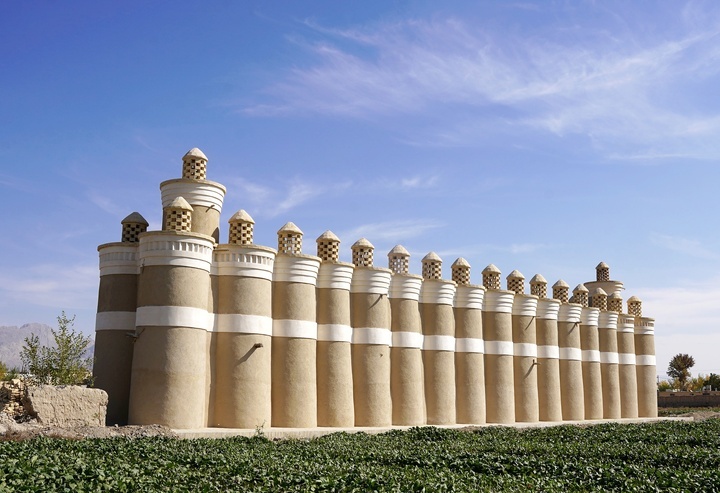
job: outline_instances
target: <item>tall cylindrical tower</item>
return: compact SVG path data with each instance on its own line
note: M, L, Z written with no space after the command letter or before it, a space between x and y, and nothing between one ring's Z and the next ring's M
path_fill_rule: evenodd
M657 394L654 328L655 322L653 318L642 317L642 301L634 296L628 299L628 313L634 316L634 340L636 356L637 387L638 397L638 411L639 417L657 417Z
M199 149L193 148L183 156L182 178L162 182L160 186L163 208L167 207L174 199L181 196L193 207L192 216L192 231L214 237L215 242L219 244L219 221L224 197L226 190L222 184L206 180L208 158Z
M339 253L340 239L329 230L317 238L317 255L321 260L317 284L317 311L318 331L317 356L318 426L337 427L354 427L354 406L351 349L352 333L350 311L350 290L353 271L353 265L339 261Z
M164 208L164 230L140 234L139 257L141 270L138 283L138 298L136 320L136 337L134 347L129 405L129 424L164 424L173 428L200 428L206 426L208 412L206 370L208 356L207 331L212 329L212 316L208 311L208 301L210 290L210 271L215 243L212 237L192 232L192 207L180 196Z
M603 288L596 288L593 293L591 299L592 306L600 310L598 325L599 337L599 348L600 352L603 408L603 419L619 419L621 415L618 357L617 336L617 322L618 316L617 312L608 310L608 298Z
M483 300L485 291L483 286L470 284L470 265L464 258L458 258L452 265L452 278L457 285L454 302L455 332L456 337L455 344L456 400L457 422L465 424L482 424L486 422L486 394L484 374L484 347L482 317Z
M501 291L500 286L500 270L491 263L483 271L483 284L486 290L483 303L482 321L485 340L485 374L486 396L486 419L488 423L513 423L515 419L514 380L513 366L512 311L515 292L509 291Z
M568 299L569 285L562 280L558 280L553 286L553 297L561 302L558 315L558 335L562 417L566 421L579 421L584 419L585 412L584 407L584 400L580 328L582 305L577 303L570 303Z
M388 295L391 279L391 270L373 267L374 246L363 237L352 246L352 254L354 269L351 286L351 319L353 330L352 352L353 374L353 384L356 426L388 426L392 424L392 402L390 386L390 346L392 342L390 304Z
M600 365L599 336L598 328L599 308L588 307L589 301L589 294L584 285L580 284L573 290L573 299L583 306L581 316L580 332L581 340L583 385L585 413L585 420L602 419L603 415L602 383Z
M213 273L216 286L215 324L210 354L214 361L215 376L214 415L210 422L213 426L250 429L271 424L271 383L272 283L273 267L276 253L274 249L253 244L254 221L244 210L240 210L229 219L229 235L228 244L218 246L214 253Z
M538 297L536 325L537 358L537 376L539 417L540 421L562 421L561 393L559 359L558 326L558 315L561 301L547 298L547 282L542 275L538 274L530 280L531 294Z
M423 339L421 318L419 308L419 297L422 284L422 277L408 273L410 253L403 247L397 244L388 254L389 267L392 273L389 295L391 314L392 345L390 354L392 407L392 425L417 426L426 424L426 411L422 354Z
M524 294L524 277L519 271L515 270L507 276L507 290L515 292L512 315L512 333L514 352L513 364L515 397L515 421L522 422L537 422L539 418L537 377L537 360L536 321L538 297Z
M96 321L95 348L95 356L93 364L94 386L104 390L108 393L108 403L106 421L108 425L122 425L127 424L135 326L139 268L138 255L139 235L147 230L148 223L139 213L133 212L122 221L122 242L103 244L98 247L100 266L100 281Z
M619 294L624 288L623 282L611 280L610 272L610 268L608 264L604 262L600 262L596 267L596 279L593 281L589 281L582 284L591 292L598 288L603 289L607 294L609 296L613 294Z
M622 299L618 295L619 301L619 305L617 299L612 302L610 308L618 313L617 344L618 342L619 377L621 408L621 418L638 418L638 404L636 362L634 339L634 318L633 316L622 313Z
M422 260L422 268L423 282L420 295L420 305L424 338L423 347L423 362L425 373L425 392L428 424L443 425L454 424L456 420L455 355L455 324L452 304L455 293L455 282L441 279L442 260L436 253L430 252Z
M316 285L320 262L318 257L302 254L302 241L303 233L293 222L288 222L278 232L278 254L276 258L273 276L272 306L273 322L272 355L272 427L308 428L317 426L317 389L316 366L317 327L316 316Z

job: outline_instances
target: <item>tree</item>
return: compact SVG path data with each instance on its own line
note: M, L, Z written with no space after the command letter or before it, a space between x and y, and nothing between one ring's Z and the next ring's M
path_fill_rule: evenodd
M61 316L57 317L58 325L58 330L50 329L55 343L54 347L40 346L38 335L32 334L24 340L24 345L21 351L21 358L23 365L23 371L29 373L36 383L56 385L76 385L84 383L89 379L92 359L83 357L91 341L90 336L84 336L73 328L75 317L68 318L63 310Z
M695 364L694 358L687 354L679 353L672 358L667 369L667 375L678 380L679 384L680 390L686 390L688 380L691 375L689 369L693 367Z
M711 390L720 390L720 375L712 373L710 373L710 375L706 378L705 383L705 385L711 386Z

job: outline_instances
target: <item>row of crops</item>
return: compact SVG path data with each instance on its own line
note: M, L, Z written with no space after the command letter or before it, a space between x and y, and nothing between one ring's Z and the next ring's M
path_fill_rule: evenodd
M374 491L657 491L720 491L720 420L714 419L698 422L665 422L637 425L606 424L586 427L569 426L522 430L495 426L471 432L426 427L375 435L339 433L311 440L269 441L263 438L179 440L165 438L69 440L38 438L22 442L0 441L0 491Z

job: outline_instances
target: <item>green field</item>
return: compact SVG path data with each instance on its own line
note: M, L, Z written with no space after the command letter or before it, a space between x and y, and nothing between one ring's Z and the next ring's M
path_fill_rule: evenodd
M47 438L0 442L0 491L429 491L700 491L705 492L720 491L720 419L697 422L665 422L636 425L605 424L587 427L569 426L521 430L496 426L472 432L425 427L376 435L338 433L311 440L292 440L273 442L260 438L180 440L164 438L63 440Z

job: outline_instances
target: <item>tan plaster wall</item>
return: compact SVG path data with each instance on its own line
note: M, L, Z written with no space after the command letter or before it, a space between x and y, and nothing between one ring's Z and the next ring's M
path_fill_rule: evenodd
M237 314L254 315L272 317L272 283L265 279L246 277L224 276L218 276L218 291L216 313L223 314Z
M427 424L438 425L456 424L455 351L423 350L423 357L427 419ZM434 335L455 336L455 328L453 308L449 305L428 303L419 303L424 336Z
M201 205L189 204L193 206L191 231L214 237L216 243L220 243L219 236L219 229L220 211Z
M497 355L485 354L486 414L487 423L513 423L515 413L513 355ZM508 313L491 312L483 311L482 318L485 341L512 341L512 315Z
M559 363L561 390L561 403L563 420L583 420L585 416L583 382L582 362L574 360L564 360L560 359ZM558 339L560 348L575 348L580 349L580 323L558 321Z
M210 290L210 275L205 271L193 268L178 266L145 266L140 275L140 281L138 285L138 307L147 306L180 306L207 309L208 301L208 294Z
M126 334L135 332L134 326L124 330L103 330L95 332L95 347L93 371L95 387L106 391L108 395L108 404L106 418L106 425L125 425L128 421L128 411L133 352L133 339Z
M620 391L621 413L621 418L634 418L638 417L637 375L635 365L625 365L621 364L619 367L619 379ZM617 332L618 344L618 352L633 354L635 353L634 342L634 335L629 332Z
M272 317L276 320L295 320L316 321L316 290L313 285L300 283L278 282L272 282Z
M482 424L486 422L486 398L484 360L484 353L473 353L455 352L456 404L457 423ZM475 338L482 339L483 335L482 324L482 313L480 309L454 308L456 331L456 338Z
M638 405L638 413L640 417L657 417L657 385L656 366L646 365L636 365L637 379ZM634 341L637 355L655 355L654 334L634 334Z
M418 348L410 348L392 347L391 352L391 386L392 408L392 425L414 426L426 424L426 410L424 386L424 369L422 359L422 350ZM413 299L390 299L391 311L391 328L393 332L401 331L422 333L422 328L418 302Z
M560 384L560 365L558 359L538 357L537 373L539 421L562 421L562 406ZM539 346L558 346L558 325L557 320L543 319L536 319L536 341Z
M603 419L617 419L621 418L621 403L620 390L619 367L618 363L601 363L602 394L603 402ZM617 353L617 332L615 329L599 328L599 346L601 352L613 352Z
M537 422L539 418L538 385L537 380L537 358L532 356L513 356L513 362L515 405L515 420L519 422ZM536 324L534 316L512 315L512 321L513 343L536 344Z
M599 362L594 362L582 361L582 367L585 415L585 419L602 419L603 415L603 400L601 371ZM580 324L581 346L581 350L599 350L598 326L593 326Z
M137 292L138 276L134 274L115 274L100 277L97 312L122 311L135 311L137 304Z

